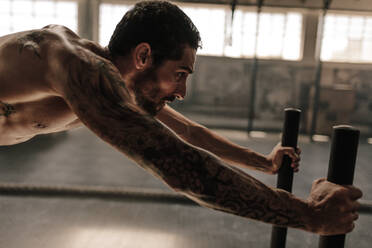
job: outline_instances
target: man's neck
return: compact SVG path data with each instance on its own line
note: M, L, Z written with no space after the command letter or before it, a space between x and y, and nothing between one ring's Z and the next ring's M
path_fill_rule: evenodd
M132 79L135 73L135 68L133 64L130 59L131 58L119 56L114 56L110 55L110 60L116 67L119 71L122 78L130 94L132 95L133 99L135 99L134 91L133 86L133 81Z

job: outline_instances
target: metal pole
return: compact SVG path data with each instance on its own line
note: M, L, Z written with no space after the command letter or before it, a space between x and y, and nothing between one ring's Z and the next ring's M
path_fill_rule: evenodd
M261 9L264 2L264 0L258 0L257 5L256 27L255 45L253 62L252 66L250 84L250 100L248 116L248 125L247 129L248 135L253 129L253 123L255 115L255 110L254 112L255 106L256 85L256 84L258 65L257 51L258 41L258 35Z
M300 118L301 110L292 108L286 108L285 111L285 119L283 128L282 141L282 146L287 146L295 148L297 147L297 143L299 130ZM289 192L292 192L293 174L293 170L290 165L291 165L291 160L289 156L285 155L280 169L278 173L277 188L283 189ZM287 228L283 227L273 226L272 230L271 241L271 248L285 248L286 242Z
M320 89L320 85L322 70L322 62L320 57L321 53L322 40L323 36L324 28L324 21L327 11L328 10L331 3L331 0L324 0L324 7L323 11L322 16L318 25L318 28L316 44L316 53L315 55L317 60L316 73L314 85L314 90L315 88L313 103L311 125L310 134L309 132L310 137L310 141L313 141L313 137L316 132L317 118L319 106Z
M359 137L360 131L350 126L342 125L333 127L333 134L330 157L327 180L333 183L344 185L352 185L354 176L355 163L356 159ZM340 248L344 248L345 234L341 235L325 236L320 236L319 244L319 248L333 248L335 247Z

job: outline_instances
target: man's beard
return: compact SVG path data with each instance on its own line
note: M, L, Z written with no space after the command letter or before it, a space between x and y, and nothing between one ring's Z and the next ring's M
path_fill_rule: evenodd
M154 117L164 106L164 102L156 102L150 99L155 99L158 95L160 90L157 84L156 66L155 68L154 66L141 72L134 76L133 80L134 86L134 92L136 99L137 104L147 112ZM152 88L150 92L149 91L146 97L142 90L149 84L153 84L151 86Z

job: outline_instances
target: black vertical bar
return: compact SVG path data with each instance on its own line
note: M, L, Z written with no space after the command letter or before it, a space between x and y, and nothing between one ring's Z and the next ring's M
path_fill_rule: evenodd
M323 65L320 57L321 55L321 50L324 28L324 22L327 11L328 10L331 3L331 0L324 0L324 3L323 12L318 25L318 29L316 43L316 52L315 56L317 60L316 73L314 85L314 91L315 89L313 103L312 116L309 137L310 135L310 140L313 141L313 137L316 132L317 120L319 107L320 89L320 84L322 72L322 69Z
M319 107L320 89L320 85L322 69L322 62L319 60L317 64L316 71L316 76L314 84L314 94L313 101L312 116L310 130L310 140L313 141L313 136L315 135L316 131Z
M333 127L333 134L332 141L327 180L333 183L343 185L352 185L353 183L355 165L357 153L360 131L350 126L342 125ZM344 234L342 235L324 236L320 236L319 244L319 248L344 248L345 236Z
M253 129L253 123L255 115L255 102L256 88L257 68L258 60L256 56L255 56L253 60L252 70L251 70L250 89L250 99L248 117L248 128L247 126L248 135Z
M316 72L314 84L314 93L312 110L312 114L310 130L310 140L313 141L313 136L316 132L317 120L319 106L320 88L320 84L322 72L322 66L323 68L322 62L320 57L321 53L321 45L323 36L324 26L324 20L326 13L327 10L325 8L319 22L318 23L318 28L316 44L316 60L317 58Z
M292 108L286 108L285 111L285 117L283 129L282 140L282 146L287 146L295 148L297 147L297 144L299 128L301 110ZM293 174L293 170L291 166L291 160L289 156L285 155L280 169L278 173L277 187L292 193ZM271 248L284 248L286 244L286 240L287 228L283 227L273 226L272 230L271 243Z
M260 17L262 6L264 2L264 0L258 0L257 3L257 12L256 23L255 44L255 48L253 61L251 73L250 84L250 100L248 116L248 124L247 128L248 136L253 129L253 123L255 115L255 101L256 89L256 85L258 66L257 50L258 42L258 37L259 27Z

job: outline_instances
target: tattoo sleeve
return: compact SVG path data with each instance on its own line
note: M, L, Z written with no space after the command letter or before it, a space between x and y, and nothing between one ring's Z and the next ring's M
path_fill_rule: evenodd
M34 55L40 59L41 59L40 46L40 44L44 39L42 32L43 31L34 31L32 32L27 34L23 36L18 39L19 47L19 53L21 53L25 50L23 49L30 49L34 54Z
M14 106L10 104L5 103L1 101L0 102L0 106L1 110L0 115L1 116L9 117L11 114L16 112Z
M172 132L133 103L117 70L110 62L90 54L87 56L80 55L67 63L69 67L69 79L63 90L66 99L73 110L77 114L81 121L101 138L132 159L146 170L158 177L175 190L204 206L237 215L278 225L287 226L304 229L306 224L303 218L305 214L307 206L304 201L286 192L270 188L240 170L235 169L224 163L212 154L190 145L179 138Z

